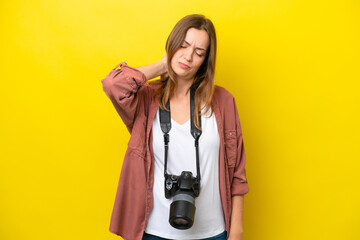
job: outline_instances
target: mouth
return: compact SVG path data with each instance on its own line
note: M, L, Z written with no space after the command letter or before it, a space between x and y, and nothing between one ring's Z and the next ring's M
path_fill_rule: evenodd
M187 65L183 63L179 62L178 62L181 68L185 69L189 69L190 67Z

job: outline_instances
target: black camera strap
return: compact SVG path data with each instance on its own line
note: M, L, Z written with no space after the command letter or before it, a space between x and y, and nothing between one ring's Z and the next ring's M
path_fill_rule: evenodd
M195 140L196 154L196 160L197 174L196 178L200 183L200 179L199 152L199 138L201 135L202 131L196 128L195 125L194 121L195 101L195 91L197 87L198 86L192 86L190 89L190 112L191 130L190 128L191 133ZM161 129L163 131L164 135L165 157L164 170L164 174L165 178L168 176L167 171L167 160L168 150L169 136L169 132L171 128L170 102L170 100L167 101L166 108L170 110L169 111L163 110L159 107L159 113ZM199 116L198 118L200 128L201 126L201 121L200 110L199 112Z

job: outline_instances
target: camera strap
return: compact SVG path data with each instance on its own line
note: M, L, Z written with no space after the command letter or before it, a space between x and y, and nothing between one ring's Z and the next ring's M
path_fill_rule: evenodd
M202 131L196 128L195 125L194 121L195 101L195 91L197 87L198 86L192 86L190 89L190 115L191 127L190 131L195 140L196 154L196 160L197 174L196 178L200 181L200 176L199 155L199 138L202 132ZM170 104L170 100L167 101L166 108L170 110L169 111L163 110L159 107L159 113L161 129L163 131L164 135L165 158L164 167L164 174L165 178L168 176L167 171L167 160L168 150L169 136L169 132L171 128L171 123ZM199 113L198 119L199 123L200 128L201 126L201 121L200 110Z

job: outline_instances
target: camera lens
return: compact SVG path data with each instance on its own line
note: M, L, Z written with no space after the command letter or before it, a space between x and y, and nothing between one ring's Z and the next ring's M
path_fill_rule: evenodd
M183 230L185 229L189 229L193 224L196 207L195 206L195 199L191 194L191 193L183 191L178 191L174 197L173 201L170 206L170 212L169 221L171 225L175 228Z
M185 226L189 224L189 223L186 219L180 218L174 219L174 224L182 226Z

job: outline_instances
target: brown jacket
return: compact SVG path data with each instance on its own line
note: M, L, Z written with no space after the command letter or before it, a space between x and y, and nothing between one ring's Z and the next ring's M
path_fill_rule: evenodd
M152 124L159 105L159 98L153 98L154 84L147 82L145 75L140 71L129 66L125 63L120 63L102 80L103 90L110 99L131 135L123 163L110 223L109 231L120 236L127 240L141 240L153 205L152 193L154 178L154 159L152 149ZM246 194L249 190L245 172L245 156L242 132L234 97L224 88L217 86L212 100L212 104L220 137L219 181L221 198L227 232L229 235L231 214L231 196Z

